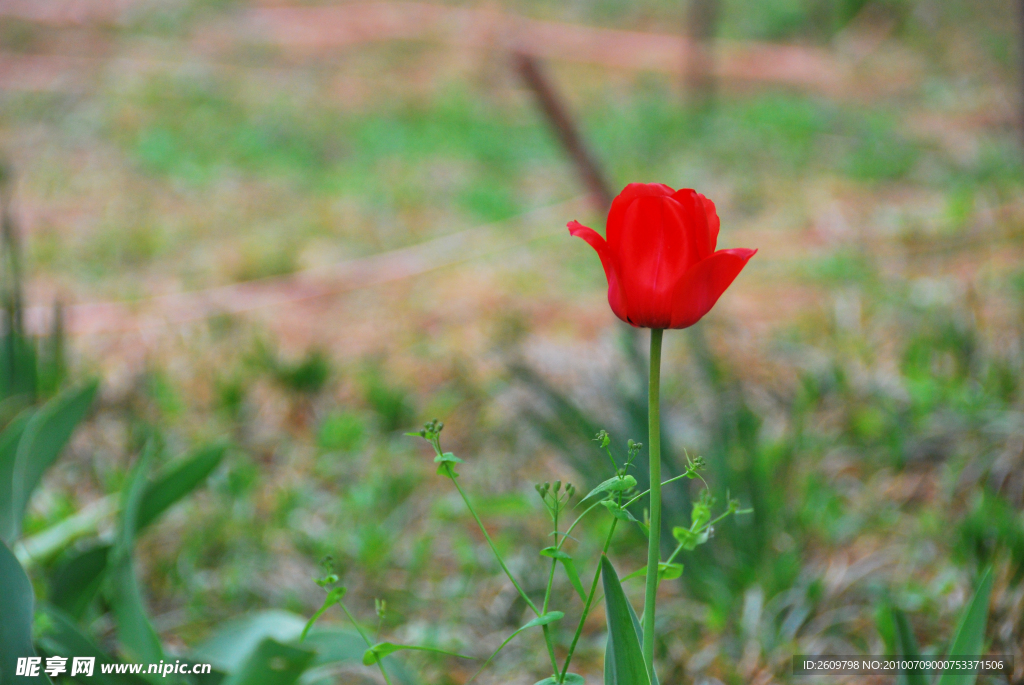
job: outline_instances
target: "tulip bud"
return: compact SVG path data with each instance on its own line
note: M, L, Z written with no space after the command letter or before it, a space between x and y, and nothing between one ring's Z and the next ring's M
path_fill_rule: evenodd
M612 202L607 220L605 237L575 221L568 223L569 233L586 241L598 254L608 282L608 302L614 314L634 327L679 329L692 326L710 310L757 251L741 248L717 250L720 222L714 203L692 189L675 190L666 185L633 183L628 185Z

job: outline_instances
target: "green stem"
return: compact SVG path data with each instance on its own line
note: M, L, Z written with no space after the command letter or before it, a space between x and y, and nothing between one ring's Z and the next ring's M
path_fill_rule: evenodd
M646 581L643 626L643 641L642 650L648 673L654 674L654 646L655 606L658 583L658 572L660 556L661 509L660 393L660 373L663 329L652 329L650 349L649 412L650 512L648 543L648 559Z
M507 567L489 534L471 504L467 496L459 484L452 471L450 464L448 464L446 470L489 545L494 555L502 569L520 595L533 612L538 616L544 615L520 586ZM553 668L557 673L557 660L555 655L553 642L550 633L549 626L545 625L542 629Z
M554 650L554 646L550 631L550 625L543 625L542 630L552 664L553 669L553 673L558 673L558 668L557 659ZM551 563L551 567L542 607L543 614L547 613L553 585L553 581L557 564L557 559L552 558ZM558 542L557 532L558 530L558 500L557 493L555 497L554 520L554 527L556 543Z
M350 612L344 602L339 602L340 606L363 640L369 649L373 647L373 645L370 641L358 622ZM391 682L383 664L383 659L378 659L377 664L387 685L391 685Z
M581 636L585 621L588 615L594 599L596 592L601 569L601 565L598 564L589 594L572 640L559 678L559 682L564 682L574 651ZM614 533L618 519L613 519L611 525L609 532L602 550L602 556L606 555Z
M648 489L630 499L629 501L622 505L623 508L627 508L645 496L650 493L650 489ZM683 473L661 482L661 486L664 486L681 479L687 477L688 473Z
M450 465L446 465L447 472L481 531L502 569L520 595L533 612L540 617L542 613L517 582L504 562L494 543L483 524L481 520L473 508L467 496L452 473Z
M601 504L602 500L598 500L584 511L562 535L562 540L556 544L556 549L560 550L566 540L567 540L574 529L587 514Z

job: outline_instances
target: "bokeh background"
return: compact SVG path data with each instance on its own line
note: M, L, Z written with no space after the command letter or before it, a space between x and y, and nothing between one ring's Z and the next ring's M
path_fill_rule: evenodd
M664 374L667 469L702 454L711 491L755 509L720 525L711 543L684 557L684 578L663 585L659 657L664 683L788 683L795 653L883 654L897 649L893 615L905 616L922 650L943 653L985 565L995 577L987 637L993 653L1016 654L1015 684L1024 679L1024 349L1024 150L1022 146L1021 5L1009 0L667 0L366 2L203 0L0 0L0 148L5 159L5 290L40 352L39 399L96 377L99 399L31 501L19 552L41 598L58 603L68 563L116 535L115 501L147 442L158 468L211 445L228 446L209 478L138 537L134 557L147 612L167 654L199 654L226 622L271 609L308 617L322 600L320 560L331 555L353 613L375 629L374 598L387 600L382 637L485 656L527 618L449 482L438 475L423 442L402 435L434 417L444 420L443 444L464 460L461 479L527 590L543 593L548 524L532 484L560 479L587 489L606 477L594 432L644 441L646 338L615 319L606 305L604 277L593 251L563 228L572 219L603 229L603 195L635 180L697 188L717 202L724 246L761 250L714 310L695 329L668 333ZM525 633L477 682L529 684L547 675L540 634ZM72 608L82 632L112 654L123 653L116 619L102 590ZM428 653L401 658L410 682L462 684L478 664ZM575 670L600 683L604 615L597 609L584 634ZM344 659L303 682L374 683L379 673ZM643 564L643 538L627 530L611 552L622 570ZM696 484L668 492L668 524L686 525ZM605 523L600 521L574 548L589 576ZM550 99L546 110L522 60L540 73ZM556 634L562 651L573 634L568 621ZM563 143L569 130L578 138L575 158ZM568 600L573 589L560 575L555 589ZM322 620L345 628L337 607ZM566 117L553 126L551 101Z

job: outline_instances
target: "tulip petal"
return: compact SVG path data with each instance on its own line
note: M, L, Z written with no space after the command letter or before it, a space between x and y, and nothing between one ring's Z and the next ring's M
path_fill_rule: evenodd
M703 196L691 189L681 189L675 192L672 197L684 207L688 219L685 230L686 239L690 245L690 253L692 261L687 264L687 268L708 257L713 254L717 237L717 228L712 238L709 222L709 217Z
M697 264L685 273L674 288L670 328L686 328L695 324L711 310L725 290L729 287L757 250L737 248L717 252Z
M641 326L663 328L668 326L673 304L673 289L682 274L702 259L695 251L690 235L693 231L688 228L692 218L682 205L668 196L645 196L636 199L629 207L624 218L624 232L615 255L622 280L622 288L631 323Z
M675 191L669 186L662 184L653 184L631 183L626 186L621 193L614 198L609 213L606 226L606 233L607 241L611 247L613 252L617 253L620 240L624 232L624 225L626 212L636 199L643 197L650 197L671 196Z
M712 253L717 249L717 240L720 229L720 220L714 202L698 192L698 196L703 203L707 219L710 239L710 249Z
M579 237L587 242L597 252L605 272L608 283L608 298L611 309L621 320L628 322L621 285L616 269L616 262L605 240L594 230L575 221L571 221L567 224L570 234L575 237Z

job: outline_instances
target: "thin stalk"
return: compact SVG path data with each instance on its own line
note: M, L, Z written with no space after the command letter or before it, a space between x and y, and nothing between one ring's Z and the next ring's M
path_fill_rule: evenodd
M562 535L562 540L557 542L557 534L556 537L556 550L560 550L565 541L574 529L586 515L600 504L602 500L599 500L585 510L580 515L566 531Z
M650 493L650 489L648 489L637 495L636 495L624 504L622 506L623 508L627 508L645 496ZM664 486L681 479L687 477L687 473L683 473L661 482L661 486Z
M517 582L504 562L494 543L483 524L481 520L473 508L467 496L451 472L451 466L447 465L448 474L454 484L485 538L502 569L520 595L533 612L540 617L542 613Z
M550 571L542 607L542 613L547 613L558 559L552 558ZM558 665L554 650L553 640L550 633L550 625L543 625L542 630L552 663L554 673L558 673ZM556 546L558 542L558 498L556 493L553 518L555 535Z
M445 466L447 473L455 486L489 545L494 555L502 569L520 595L534 613L538 616L544 615L520 586L513 576L503 560L494 543L462 488L455 477L449 464ZM554 648L548 625L542 627L549 654L555 673L558 669Z
M370 641L358 622L350 612L344 602L339 602L340 606L363 640L369 649L373 647L373 645ZM378 659L377 664L387 685L391 685L391 682L387 673L383 665L382 659Z
M585 621L589 614L596 592L602 566L598 564L589 594L572 640L559 678L559 682L564 682L574 651L581 636ZM606 555L616 527L618 520L613 518L611 526L602 551L602 556Z
M650 514L648 542L648 560L646 580L643 627L643 641L642 650L648 673L654 674L654 648L655 604L658 585L658 572L660 556L661 510L662 501L661 494L660 406L660 372L663 329L651 329L649 396L649 430L650 504Z

